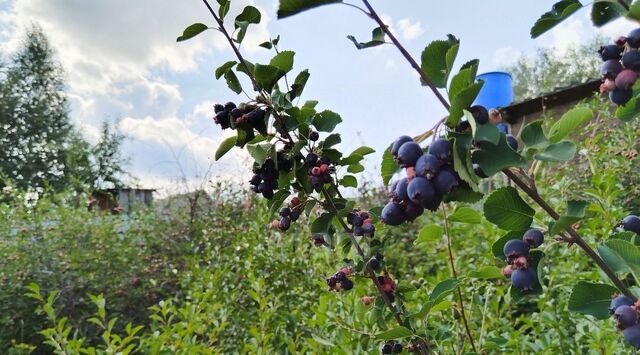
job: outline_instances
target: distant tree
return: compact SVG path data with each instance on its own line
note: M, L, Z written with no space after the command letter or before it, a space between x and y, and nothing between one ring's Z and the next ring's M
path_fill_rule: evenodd
M12 180L17 187L24 189L50 187L56 190L62 189L68 180L67 151L74 136L65 93L62 70L55 60L52 50L46 37L39 27L34 26L27 33L21 48L13 57L0 86L0 147L0 168L6 177Z
M544 93L549 93L561 88L599 78L600 59L597 53L597 49L608 41L601 37L597 37L587 43L570 48L562 53L554 48L540 48L535 56L522 55L513 65L503 68L513 76L514 101L518 101L539 96Z
M121 151L121 146L125 137L117 128L113 127L107 122L103 122L101 132L101 136L98 142L91 150L91 155L93 162L93 180L92 187L100 189L118 187L124 186L121 178L127 174L123 167L128 163L128 159L124 157Z

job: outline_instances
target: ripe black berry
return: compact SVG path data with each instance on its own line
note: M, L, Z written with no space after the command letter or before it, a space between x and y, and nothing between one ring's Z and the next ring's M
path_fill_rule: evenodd
M635 29L630 32L627 36L626 39L626 43L632 48L639 48L640 46L640 27L639 29Z
M529 229L523 236L523 241L528 244L530 248L536 248L540 246L543 242L544 240L544 235L541 230L535 229Z
M390 202L383 208L381 218L384 223L390 225L399 225L405 221L405 216L403 208L398 203Z
M624 329L633 325L637 323L637 313L635 309L630 306L622 305L615 310L613 315L616 320L618 325L620 329Z
M395 343L393 346L392 352L395 353L401 353L403 349L402 345L399 343Z
M279 228L283 231L289 230L291 221L289 217L283 217L280 219Z
M624 54L622 58L622 64L626 69L630 69L635 70L640 69L640 51L636 50L630 50Z
M282 217L290 217L291 215L291 209L287 207L284 207L280 209L279 214Z
M452 147L451 142L445 139L440 138L433 142L429 147L428 152L436 157L441 163L441 165L447 164L451 160L452 156Z
M394 193L397 202L406 201L410 201L410 199L408 195L407 188L409 183L408 179L404 178L400 180L397 183Z
M236 105L232 102L227 102L224 106L225 111L229 111L229 112L235 108L236 108Z
M629 306L633 305L635 303L628 297L623 295L619 295L615 297L614 297L611 302L609 308L609 312L610 314L614 314L615 310L619 307L624 305Z
M309 153L306 157L306 162L311 165L315 165L318 160L318 155L314 153Z
M603 77L608 78L614 79L617 74L623 70L622 66L618 60L607 60L602 64L600 73Z
M530 268L523 268L519 269L515 269L511 275L511 281L513 286L519 289L524 292L532 290L535 285L537 278L536 274L534 270Z
M431 200L427 200L422 203L422 207L431 211L436 211L439 207L442 201L442 196L437 194Z
M424 209L425 209L422 205L411 202L407 202L404 207L405 217L407 221L412 221L424 213Z
M381 264L379 260L373 257L369 260L369 264L373 270L377 270L380 268Z
M634 215L629 215L622 220L621 225L624 230L633 232L637 234L640 234L640 218Z
M475 105L470 108L469 111L473 116L475 120L477 123L482 125L487 123L489 119L489 114L487 109L483 106L479 105Z
M468 132L471 130L471 126L469 122L469 121L464 120L466 121L459 121L455 128L455 132L462 133Z
M404 143L408 142L412 142L413 140L411 137L407 136L402 136L398 138L397 138L392 145L391 152L394 157L397 157L398 152L400 148Z
M620 47L614 44L603 46L602 45L598 51L603 61L610 60L620 60L622 57L622 51Z
M416 177L410 181L407 187L407 192L409 199L413 202L420 205L423 201L430 200L433 198L436 192L433 185L430 181L423 177Z
M640 349L640 325L636 324L636 325L631 326L623 330L623 335L626 341L631 345L637 349Z
M425 177L429 180L436 176L440 169L440 162L437 157L431 154L424 154L417 160L415 168L416 168L416 174L419 176Z
M609 93L609 97L612 102L618 105L623 105L625 104L631 99L632 95L632 89L628 88L630 89L616 89L610 92Z
M214 111L216 114L222 111L224 111L224 106L220 104L215 104L214 107Z
M346 279L342 281L341 280L340 285L342 290L347 291L352 289L354 285L352 280Z
M381 345L380 352L383 354L391 354L393 350L393 345L390 343L384 343Z
M529 245L523 241L518 239L514 239L506 242L503 248L503 252L505 256L509 260L513 260L518 257L522 256L527 257L529 254Z
M434 182L435 189L437 193L442 196L450 192L459 185L459 181L454 172L448 170L443 170L435 177Z
M421 148L417 143L413 142L406 142L398 149L397 159L400 164L405 167L415 166L415 164L419 158L419 157L423 155L423 152Z
M315 131L311 131L309 135L309 140L314 142L318 140L319 138L319 133Z

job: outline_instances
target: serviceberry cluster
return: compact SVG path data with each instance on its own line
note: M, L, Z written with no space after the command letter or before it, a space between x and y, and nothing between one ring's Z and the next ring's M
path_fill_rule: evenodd
M348 224L352 226L354 236L359 236L374 237L375 227L371 218L368 212L364 211L355 210L347 215L347 220Z
M386 295L391 302L393 302L395 298L394 297L394 292L396 288L395 282L393 280L388 274L383 275L385 276L377 276L377 279L381 286L382 290Z
M635 232L633 233L640 234L640 218L634 215L630 215L626 217L621 221L620 226L626 231Z
M348 278L353 272L353 267L344 267L337 272L332 276L326 280L328 286L330 291L347 291L352 289L354 285L352 281Z
M297 197L295 197L289 202L288 207L281 208L279 212L280 218L272 221L271 225L273 228L277 228L283 231L285 231L289 229L292 221L297 221L302 211L303 207L302 201Z
M513 286L525 292L534 290L537 280L537 275L534 269L529 264L530 260L529 255L529 249L538 247L544 242L544 234L539 229L529 229L523 236L521 240L519 239L510 240L503 246L503 252L508 265L502 270L502 274L506 277L510 277Z
M388 341L383 343L380 347L380 352L383 354L401 353L403 349L403 345L399 343L392 340L393 341Z
M235 129L238 128L242 129L247 135L247 141L252 140L255 136L254 129L258 131L260 134L267 135L266 113L263 109L251 104L242 103L237 106L232 102L227 102L225 105L219 104L214 105L214 110L215 114L214 119L215 123L219 125L223 130L229 128Z
M290 147L285 147L285 149L276 153L276 162L271 158L266 159L264 163L261 165L254 164L253 174L254 174L249 182L254 192L262 194L265 198L270 199L274 196L274 190L278 189L278 181L279 173L283 172L287 173L291 171L293 167L293 161L286 158L287 151Z
M617 105L623 105L629 101L633 95L632 88L636 81L640 70L640 37L640 29L635 29L626 36L618 38L615 43L600 47L598 51L603 62L601 67L602 83L600 86L600 92L608 92L610 100Z
M622 331L625 340L631 345L637 349L640 349L640 325L638 322L638 304L634 303L630 298L623 295L614 295L609 307L609 312L613 317L616 322L617 328Z
M452 155L452 145L450 141L443 138L437 139L429 147L426 155L419 144L413 141L411 137L401 136L392 145L391 152L398 163L406 169L407 177L392 183L390 191L390 202L383 208L381 218L384 223L390 225L399 225L406 221L411 221L423 214L425 209L435 211L441 203L444 195L452 191L461 184L461 180L453 168Z
M331 183L333 180L331 174L335 172L335 167L331 166L331 160L327 157L319 157L316 153L310 152L306 157L306 162L309 168L308 173L310 177L312 185L317 188L321 186L326 183Z

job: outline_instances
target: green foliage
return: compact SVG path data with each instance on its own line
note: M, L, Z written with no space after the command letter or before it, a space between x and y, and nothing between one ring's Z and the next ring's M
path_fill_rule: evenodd
M582 7L582 4L577 0L561 0L553 5L552 10L544 14L538 19L532 28L530 33L532 38L536 38L566 19L571 15Z
M320 6L329 4L340 3L343 1L341 0L279 0L279 7L277 13L278 18L283 18L294 15L300 12L304 11Z
M347 36L348 39L353 42L357 49L363 49L372 47L380 45L385 43L385 36L384 32L382 28L378 27L372 31L372 39L367 42L358 42L355 37L351 35Z
M192 38L205 31L210 28L206 25L201 23L194 23L186 28L181 36L178 37L176 41L179 42L187 40Z

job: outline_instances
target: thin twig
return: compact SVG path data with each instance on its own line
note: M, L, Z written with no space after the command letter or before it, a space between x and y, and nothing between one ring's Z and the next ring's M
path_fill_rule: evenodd
M354 8L364 13L366 16L371 18L371 14L367 12L367 11L360 7L356 5L350 3L342 2L338 4L340 4Z
M627 11L631 10L630 9L630 7L626 4L624 0L618 0L618 3Z
M445 233L447 237L447 245L450 263L453 275L457 280L458 276L455 266L454 258L452 250L451 236L450 232L449 223L445 206L443 204L442 208L444 219L444 223ZM478 353L477 352L467 319L466 319L464 303L460 286L457 286L456 289L460 307L460 311L462 318L465 330L470 342L470 344L474 352Z

